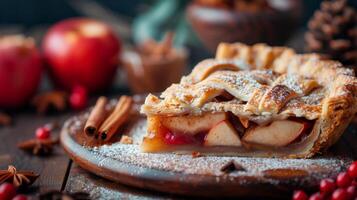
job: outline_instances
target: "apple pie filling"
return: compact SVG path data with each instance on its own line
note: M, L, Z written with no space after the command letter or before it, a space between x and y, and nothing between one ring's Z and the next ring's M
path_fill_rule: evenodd
M344 68L337 62L320 59L317 55L298 55L291 49L279 47L271 47L261 44L250 46L239 44L223 44L219 45L215 59L206 59L197 64L189 75L183 77L179 83L170 85L159 97L149 93L140 111L147 116L148 122L147 134L144 138L141 147L144 152L156 152L175 151L228 154L242 156L307 158L331 146L341 135L356 112L357 108L356 100L357 82L352 71Z
M184 150L192 151L197 150L202 151L202 147L227 147L235 151L239 151L239 149L246 151L252 151L255 149L268 149L285 148L304 141L310 134L315 121L302 118L289 117L290 118L268 122L259 125L242 117L238 117L231 113L207 113L200 116L173 116L169 117L165 116L152 116L148 118L149 133L144 139L142 145L142 150L146 152L156 152Z

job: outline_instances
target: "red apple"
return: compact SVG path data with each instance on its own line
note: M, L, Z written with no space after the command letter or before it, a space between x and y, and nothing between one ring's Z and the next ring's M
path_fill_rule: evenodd
M12 36L8 36L0 37L0 108L15 108L21 106L26 103L37 90L41 78L42 68L41 58L39 53L32 38L28 38L18 35L14 35Z
M56 86L66 89L69 91L76 85L80 85L84 87L90 92L95 92L106 88L111 85L117 68L120 50L121 50L121 43L109 26L100 21L84 18L75 18L62 21L52 26L45 36L43 43L44 56L49 66L50 74Z

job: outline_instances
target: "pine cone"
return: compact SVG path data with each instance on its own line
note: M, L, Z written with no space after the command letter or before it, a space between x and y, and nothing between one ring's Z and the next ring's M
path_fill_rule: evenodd
M338 60L346 65L353 65L357 66L357 16L355 9L347 5L347 0L326 0L321 3L320 9L315 12L313 17L308 24L309 31L305 34L306 50L308 52L314 52L319 53L328 58Z

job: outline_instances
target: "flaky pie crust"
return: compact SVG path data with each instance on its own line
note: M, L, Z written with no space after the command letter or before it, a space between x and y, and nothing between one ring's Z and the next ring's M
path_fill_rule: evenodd
M231 112L239 116L245 117L259 124L276 119L285 119L290 116L301 117L311 120L316 120L310 136L311 142L306 143L303 147L299 147L285 155L276 157L305 158L310 157L326 149L337 141L352 119L357 109L356 101L357 81L352 70L343 67L338 61L324 60L316 54L296 54L292 49L284 47L271 47L264 44L258 44L250 46L239 43L230 44L222 43L218 47L215 59L208 59L199 63L188 76L183 77L179 84L174 84L168 88L159 97L149 94L145 102L140 111L148 116L150 130L150 124L156 116L199 115L208 112ZM217 96L226 91L235 98L229 101L217 102L212 99ZM275 156L273 152L270 156Z

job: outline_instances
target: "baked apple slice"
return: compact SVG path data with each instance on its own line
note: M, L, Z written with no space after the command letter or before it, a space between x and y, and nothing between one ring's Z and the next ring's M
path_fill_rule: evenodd
M357 111L356 89L357 79L351 70L342 67L341 63L323 59L317 55L298 55L291 49L280 47L271 47L261 44L250 46L236 43L219 45L219 53L224 47L226 55L220 54L215 61L205 61L195 67L190 74L182 78L180 82L169 87L158 97L150 93L140 111L148 117L147 132L142 144L143 147L153 147L149 149L142 148L144 152L182 152L189 153L193 151L211 155L225 155L255 157L308 158L336 143Z
M249 120L247 118L239 117L239 121L240 121L244 128L248 128L249 126Z
M241 142L239 137L233 126L226 120L220 122L211 129L206 136L204 140L204 145L207 146L241 146Z
M264 126L259 126L248 129L242 139L245 143L256 144L267 146L277 147L281 147L285 146L289 144L299 137L301 133L305 130L305 123L296 121L286 120L280 120L272 122L270 125Z
M224 113L217 113L215 114L207 114L200 116L179 116L163 118L161 120L162 125L170 130L174 132L177 132L185 134L190 134L192 135L201 132L210 130L213 126L226 119L226 114Z

